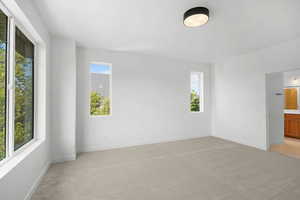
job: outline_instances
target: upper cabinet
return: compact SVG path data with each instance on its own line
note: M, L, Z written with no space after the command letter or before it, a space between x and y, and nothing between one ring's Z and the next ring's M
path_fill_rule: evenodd
M285 109L289 109L296 110L298 109L298 88L286 88L285 90L284 88L285 100Z

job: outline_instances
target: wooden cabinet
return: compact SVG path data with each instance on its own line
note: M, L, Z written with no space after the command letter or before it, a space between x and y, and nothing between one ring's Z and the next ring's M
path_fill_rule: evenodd
M286 137L291 137L300 139L300 114L285 114L284 131Z
M294 110L298 109L298 89L296 88L286 88L285 90L284 88L285 104L285 109L296 109Z

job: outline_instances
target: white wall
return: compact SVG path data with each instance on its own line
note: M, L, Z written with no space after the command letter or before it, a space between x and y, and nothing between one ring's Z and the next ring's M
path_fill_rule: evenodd
M210 66L207 64L191 64L157 57L134 54L112 52L100 50L79 48L77 52L77 139L78 151L89 151L144 144L198 137L210 135L211 131L210 86ZM112 116L104 117L89 117L89 62L99 62L112 63ZM205 74L205 113L189 113L190 83L190 71L203 71Z
M49 94L49 86L50 80L49 76L50 68L49 56L50 46L49 36L47 30L42 23L35 8L29 0L3 0L3 1L14 15L18 18L21 23L30 29L34 29L40 37L38 40L43 40L44 44L45 55L41 55L46 59L46 68L37 70L39 74L45 83L36 87L40 90L41 89L45 92L40 92L38 96L41 97L39 101L39 107L43 113L39 113L39 123L40 127L37 134L41 136L45 136L45 140L41 141L38 146L29 155L24 158L21 158L19 163L4 176L0 180L0 198L4 200L22 200L26 198L29 199L32 190L41 176L45 171L49 165L50 159L50 126L48 126L50 121L50 105L48 100ZM3 168L0 169L2 172Z
M284 92L284 82L283 73L281 72L272 72L274 73L270 73L266 74L266 106L267 118L266 117L267 126L266 124L267 132L267 145L268 149L271 145L276 144L280 144L284 142L284 102L285 100L284 95L277 95L279 94L283 94Z
M300 85L300 70L291 70L293 71L284 72L284 86L287 87L299 87Z
M55 162L59 162L69 160L74 160L76 157L76 110L76 46L74 41L68 39L57 37L53 37L51 42L52 46L51 52L52 60L52 88L51 93L52 115L52 147L52 160Z
M244 55L237 56L218 62L215 66L215 72L214 76L215 84L215 90L214 121L214 127L213 135L219 137L266 150L267 137L266 124L266 92L265 85L266 73L284 71L299 68L300 64L300 59L299 55L300 49L300 39L290 41L265 49L259 50L255 52Z

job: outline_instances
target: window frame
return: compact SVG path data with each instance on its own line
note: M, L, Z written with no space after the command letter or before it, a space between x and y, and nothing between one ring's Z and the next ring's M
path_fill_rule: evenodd
M9 82L8 78L10 62L10 58L8 56L9 52L10 54L11 44L11 39L10 35L11 25L10 21L12 20L12 16L5 6L0 1L0 8L3 13L7 16L7 44L6 67L6 75L5 79L6 83L6 89L5 93L6 97L5 96L6 101L5 120L5 145L6 143L5 152L6 150L5 159L4 157L1 161L0 159L0 166L8 161L10 158L11 151L9 147L10 143L10 136L8 133L9 125L8 112L9 108L8 110L9 103L8 105L9 93L8 94L9 86Z
M24 144L14 151L12 155L17 154L18 154L19 150L23 151L22 150L23 147L26 148L26 146L29 146L37 140L36 135L36 128L35 124L36 118L36 102L35 104L36 93L35 89L37 88L35 86L36 82L35 77L35 73L36 61L35 60L37 56L36 50L37 52L37 45L36 43L19 22L15 20L14 29L13 33L15 36L16 32L16 27L20 30L33 45L34 47L34 51L32 67L32 105L33 103L32 110L32 115L33 113L32 122L32 135L33 135L32 139ZM15 72L15 60L14 58L13 67L13 72ZM15 101L15 96L13 96L13 106L15 105L14 99ZM13 95L15 94L15 85L13 88ZM15 59L15 47L13 49L14 50L14 54L13 56ZM13 85L15 83L14 79L13 81ZM16 113L14 111L13 109L13 113ZM12 115L14 118L14 114ZM15 125L13 122L13 126ZM14 47L15 45L15 43L14 42ZM13 73L14 75L16 74L14 73ZM15 78L15 76L12 77Z
M204 111L204 81L205 73L202 71L192 71L190 72L189 85L189 112L192 113L198 114L199 113L203 113ZM199 81L199 87L200 91L199 100L200 101L199 106L199 111L191 111L191 78L193 74L195 74L199 75L200 80Z
M37 106L38 106L36 102L37 96L37 87L35 87L37 82L36 69L38 44L37 43L29 32L24 27L10 12L3 4L0 0L0 9L7 17L7 40L6 71L6 131L5 140L6 148L5 146L6 153L5 158L0 161L0 167L15 157L23 152L35 143L38 139L36 132L37 126L36 128ZM34 46L34 56L32 68L32 104L33 114L32 123L33 131L32 129L33 138L15 150L14 147L14 125L15 127L14 120L15 114L14 110L15 104L15 47L15 42L16 26Z
M8 11L0 2L0 8L2 12L6 15L7 19L7 27L6 25L7 31L7 37L6 56L5 61L6 65L5 74L5 104L6 102L5 109L5 148L5 159L4 157L1 161L0 159L0 165L1 167L1 163L6 161L5 160L8 158L9 152L9 147L8 149L9 141L9 134L7 133L8 127L8 75L9 57L8 57L10 46L9 48L10 42L10 32L9 34L10 26L10 19L11 17Z
M112 67L112 63L101 62L95 61L91 61L93 62L89 62L89 68L88 66L89 72L88 70L89 76L88 74L89 79L89 83L88 98L88 114L90 118L107 117L111 117L112 115L112 82L112 76L113 72ZM92 65L93 64L102 65L106 65L110 67L110 72L111 72L109 76L109 97L110 101L109 104L110 108L110 112L109 115L91 115L90 112L90 104L91 100L90 96L91 88L91 74L92 74L90 70L90 65Z

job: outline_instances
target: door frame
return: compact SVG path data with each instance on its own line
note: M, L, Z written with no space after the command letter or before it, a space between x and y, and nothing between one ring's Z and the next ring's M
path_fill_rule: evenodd
M268 93L269 91L267 85L267 77L269 74L276 73L283 73L283 77L285 72L289 72L293 71L300 70L300 67L296 67L288 70L278 71L271 72L265 73L265 100L266 118L266 150L269 151L270 149L271 144L270 143L270 111L268 99ZM285 85L283 82L283 89L287 87ZM283 133L284 131L284 124L283 125ZM283 79L284 81L284 76ZM284 123L284 119L283 122Z

